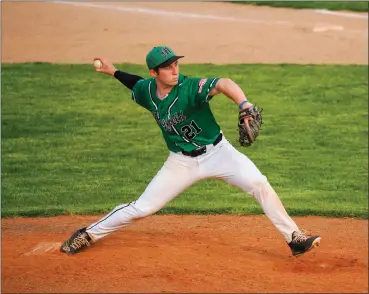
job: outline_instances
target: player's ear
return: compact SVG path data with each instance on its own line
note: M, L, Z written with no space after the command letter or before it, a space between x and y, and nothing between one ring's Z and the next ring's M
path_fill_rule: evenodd
M149 72L152 77L156 78L158 74L158 71L155 69L150 69Z

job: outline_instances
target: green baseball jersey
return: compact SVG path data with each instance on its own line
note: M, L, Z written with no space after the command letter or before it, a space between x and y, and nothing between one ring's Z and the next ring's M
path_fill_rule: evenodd
M205 145L213 143L220 132L220 128L215 119L208 103L212 97L208 94L215 86L219 78L191 78L183 75L179 75L179 80L177 85L173 88L165 99L161 100L156 96L156 83L154 78L147 79L143 79L137 82L132 91L132 99L141 106L150 111L161 129L164 138L169 150L174 152L187 151L191 151Z

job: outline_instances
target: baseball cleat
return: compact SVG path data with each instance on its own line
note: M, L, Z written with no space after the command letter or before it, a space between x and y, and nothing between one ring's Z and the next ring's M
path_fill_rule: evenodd
M77 230L70 238L61 245L60 252L68 254L74 254L90 246L92 240L91 238L86 231L86 227L81 229Z
M305 253L309 251L315 247L320 245L321 237L317 236L311 236L307 235L304 231L294 231L292 234L292 241L288 244L292 252L292 255L296 257L300 256Z

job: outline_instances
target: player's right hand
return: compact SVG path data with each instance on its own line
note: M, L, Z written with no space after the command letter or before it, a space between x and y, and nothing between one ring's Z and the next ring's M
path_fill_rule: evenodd
M113 76L115 72L117 69L107 58L101 57L97 57L92 60L96 61L94 60L100 60L102 64L103 65L99 68L95 68L95 71L100 72Z

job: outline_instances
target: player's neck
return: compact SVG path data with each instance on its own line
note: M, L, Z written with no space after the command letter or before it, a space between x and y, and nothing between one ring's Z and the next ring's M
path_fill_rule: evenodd
M156 92L156 96L161 100L165 99L168 95L172 89L173 87L174 86L170 86L164 85L160 83L156 82L157 88Z

